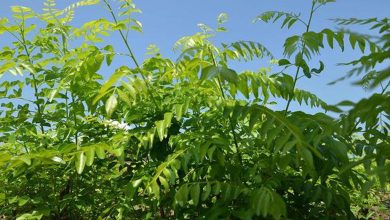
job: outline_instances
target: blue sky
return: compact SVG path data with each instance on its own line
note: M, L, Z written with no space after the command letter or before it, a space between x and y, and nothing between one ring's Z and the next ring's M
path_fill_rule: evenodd
M307 20L311 4L311 0L198 0L194 1L182 0L135 0L134 3L144 12L136 17L144 26L143 33L130 33L130 43L138 60L142 61L145 57L146 48L150 44L156 44L165 57L175 58L179 55L173 52L172 48L174 43L182 36L191 35L199 31L197 23L203 23L212 27L216 25L216 17L223 12L228 13L229 19L226 25L228 32L219 34L213 41L218 44L222 42L230 43L239 40L250 40L262 43L278 58L282 58L283 45L285 38L304 31L304 27L295 26L292 30L280 29L280 24L251 23L255 16L265 11L272 10L277 10L297 13L301 13L302 19ZM325 64L325 68L320 77L315 77L309 80L304 78L298 82L298 87L312 92L330 104L334 104L345 99L356 100L370 95L373 91L364 91L361 87L351 86L351 80L330 86L327 83L342 76L348 71L349 67L337 66L336 64L348 61L362 55L357 51L352 51L348 46L343 54L339 49L332 50L324 49L320 58ZM318 31L326 27L334 28L334 24L328 19L335 18L348 18L352 17L363 18L377 17L382 18L389 15L390 7L390 0L340 0L329 4L318 11L312 22L312 30ZM78 26L86 21L103 17L110 17L104 7L99 5L82 8L76 11L76 17L72 24ZM39 12L44 2L40 0L2 0L0 11L1 17L10 16L9 5L22 5L30 7ZM248 69L255 70L265 65L263 61L257 61L235 66L232 66L239 70ZM106 44L113 44L115 49L119 52L125 52L118 35L114 34ZM74 0L57 0L58 7L62 8L74 2ZM2 34L0 44L2 48L10 39ZM367 33L367 29L356 26L353 30ZM116 59L115 65L122 65L128 60ZM103 75L107 77L111 72L107 70ZM297 109L298 105L292 105L292 109ZM314 61L319 60L315 57Z

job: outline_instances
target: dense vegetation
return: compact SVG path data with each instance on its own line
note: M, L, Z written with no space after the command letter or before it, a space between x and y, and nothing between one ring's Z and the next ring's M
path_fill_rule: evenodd
M97 4L99 0L83 0L64 9L56 9L55 0L46 0L41 15L24 6L12 6L13 17L0 19L0 34L11 35L15 41L0 50L0 133L0 218L39 219L43 218L64 219L157 219L353 219L358 215L356 207L363 204L372 187L383 188L388 184L390 167L389 158L390 154L389 117L390 113L389 68L377 68L377 64L387 65L390 54L390 25L387 19L337 19L333 21L344 29L312 32L311 21L332 0L313 0L309 19L283 12L265 12L254 19L259 22L281 23L283 28L293 28L297 25L305 25L306 32L288 38L283 43L285 57L273 57L272 52L258 42L240 41L214 45L210 38L225 29L226 13L219 16L215 30L203 25L201 32L181 38L174 47L181 53L175 61L161 56L155 47L150 48L151 57L141 62L134 56L127 35L128 31L142 31L142 24L133 18L133 13L140 12L130 0L114 1L100 0L112 16L86 22L80 28L68 25L78 7ZM313 66L310 60L326 47L343 49L348 46L363 52L362 57L347 64L353 69L340 80L349 80L351 76L360 76L358 84L378 92L355 103L347 100L335 105L327 104L315 95L295 86L300 77L314 78L326 68L326 59ZM271 60L277 67L263 67L256 71L237 72L229 66L233 62L245 63L257 59ZM104 83L100 68L108 69L117 55L129 57L129 62L113 71ZM374 37L347 31L348 25L366 25L378 34ZM292 102L321 109L317 114L289 110ZM126 51L114 49L107 36L118 31ZM286 100L285 110L280 111L271 109L269 103Z

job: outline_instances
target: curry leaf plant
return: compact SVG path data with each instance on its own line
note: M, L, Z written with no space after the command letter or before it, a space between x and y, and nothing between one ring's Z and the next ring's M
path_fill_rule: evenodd
M226 42L216 46L210 38L226 30L227 13L218 16L215 30L203 24L199 33L181 38L174 46L180 55L174 60L162 56L155 45L149 47L149 58L142 60L137 59L128 36L130 31L142 32L142 24L133 16L140 11L131 0L82 0L63 9L57 8L55 0L44 0L42 13L34 12L31 8L20 6L11 7L12 17L0 19L0 34L12 36L13 42L1 48L0 55L0 186L0 217L23 219L288 219L354 219L350 191L367 192L378 177L383 186L388 183L389 169L389 68L377 70L375 65L389 60L389 24L387 19L334 19L338 25L371 25L371 29L379 31L377 38L349 31L344 28L314 32L310 26L320 10L333 0L312 0L308 18L293 13L276 11L264 12L254 19L258 22L281 22L282 29L302 25L306 29L303 33L289 37L282 43L285 57L275 57L262 43L251 41ZM379 92L355 103L347 100L335 105L329 105L311 92L297 88L297 82L301 77L314 78L326 68L326 59L311 67L309 61L326 47L343 49L348 45L367 54L347 64L353 68L342 80L346 80L352 75L364 76L359 83L367 88L379 88ZM110 16L86 22L79 27L70 25L79 7L104 7ZM231 66L232 62L244 63L259 59L276 61L278 68L259 67L257 71L237 71ZM300 111L290 111L291 102L319 109L324 113L310 114ZM287 104L281 112L268 107L276 100L285 100ZM110 41L110 34L117 34L123 45L122 49L114 48ZM116 56L125 56L130 61L116 68L111 65ZM112 74L103 80L102 67ZM332 117L325 112L336 112L337 117ZM363 164L365 172L360 172Z

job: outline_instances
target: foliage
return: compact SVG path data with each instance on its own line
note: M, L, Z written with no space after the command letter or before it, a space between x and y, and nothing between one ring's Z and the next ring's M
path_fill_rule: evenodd
M313 0L309 18L307 22L298 15L282 12L266 12L255 19L267 22L283 18L282 26L292 27L297 20L306 27L306 32L287 38L284 44L285 57L278 60L281 72L268 68L237 73L230 65L232 61L246 62L256 59L275 59L267 48L258 42L244 41L214 45L210 39L216 32L203 24L201 33L181 38L174 47L181 53L177 60L171 60L160 55L155 47L150 47L152 56L141 63L137 61L128 40L129 30L142 31L142 24L133 18L133 13L140 12L130 0L122 0L112 3L107 0L101 2L111 14L112 18L101 18L87 22L78 28L69 25L77 8L97 4L95 0L80 1L62 10L56 9L55 0L45 0L43 14L34 13L29 7L13 6L13 23L6 18L0 19L0 33L14 36L13 45L5 46L0 53L1 94L0 173L0 215L29 219L52 218L63 219L158 218L197 219L282 219L352 218L350 191L361 190L367 192L377 177L384 186L389 181L389 104L388 79L388 69L381 71L368 83L372 87L382 84L381 92L355 103L345 101L334 106L327 104L312 93L296 88L296 82L302 77L312 77L322 73L325 68L324 60L315 67L309 67L309 61L325 47L324 40L332 49L334 40L342 50L348 42L354 49L356 44L363 53L369 47L369 54L348 64L361 65L363 70L371 71L375 64L388 59L389 40L387 19L351 20L335 20L340 24L374 24L372 29L379 28L380 40L374 41L369 37L346 31L325 29L319 32L310 31L311 20L318 9L333 1ZM292 101L341 114L335 119L324 113L311 114L288 110ZM102 69L110 69L113 59L119 55L127 56L132 63L115 69L110 77L102 84ZM111 44L106 44L109 34L118 31L127 51L117 51ZM288 101L284 111L276 111L270 108L270 104L280 99ZM218 17L217 32L226 31L223 25L227 18L226 13ZM356 170L362 163L366 171Z

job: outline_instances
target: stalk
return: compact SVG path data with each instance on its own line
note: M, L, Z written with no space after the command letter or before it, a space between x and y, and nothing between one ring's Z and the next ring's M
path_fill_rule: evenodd
M29 72L32 77L33 81L32 85L34 90L34 96L36 100L36 105L37 109L40 119L39 126L40 124L40 129L43 135L45 132L45 130L42 122L43 112L42 106L39 103L39 97L38 93L39 93L37 85L37 80L34 74L34 73ZM31 56L26 45L26 43L24 31L24 21L20 27L21 42L23 46L25 52L28 57L29 61L32 66L33 62L31 59Z
M229 119L230 129L233 136L233 140L237 151L237 154L239 158L241 164L242 166L242 157L238 144L237 136L235 131L235 127L232 119L230 115L229 114ZM220 79L220 76L218 76L217 80L220 91L223 99L226 100L226 97L224 92L223 89L222 83ZM209 48L212 60L214 65L217 66L217 62L216 61L213 53L210 48Z
M288 100L284 113L284 115L287 115L288 110L292 100L294 96L294 92L296 85L297 82L299 77L298 77L301 67L297 67L295 75L292 89L291 94ZM312 1L312 5L308 22L306 25L306 31L303 33L305 33L309 32L312 19L314 13L317 8L315 8L315 1ZM301 56L303 56L305 46L306 46L304 42L303 44L300 53Z
M127 37L124 35L122 30L118 30L120 34L121 38L125 45L129 53L129 56L134 63L137 68L137 69L141 70L140 66L128 42ZM140 70L140 74L147 87L147 91L153 102L155 106L159 109L160 107L157 103L151 91L151 86L150 84L142 72ZM117 23L118 25L118 21L116 16L111 6L107 1L108 0L104 0L104 2L108 9L116 25Z

